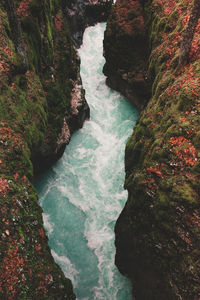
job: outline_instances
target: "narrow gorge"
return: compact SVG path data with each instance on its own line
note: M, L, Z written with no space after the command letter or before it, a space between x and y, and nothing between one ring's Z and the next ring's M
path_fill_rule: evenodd
M125 203L127 195L123 188L125 174L124 169L124 156L125 144L132 131L133 126L137 119L137 111L130 103L117 93L107 87L102 70L105 61L103 57L103 37L105 24L99 24L95 26L87 28L84 35L83 44L79 51L81 62L81 75L86 93L86 98L90 107L90 120L85 123L82 129L74 134L62 158L44 177L39 179L37 186L40 202L44 212L44 224L48 232L50 246L54 257L65 273L72 281L77 299L114 299L118 300L131 299L131 285L119 272L114 264L115 249L114 244L114 225Z
M116 0L114 4L109 0L4 0L0 2L0 215L0 299L47 299L130 300L198 300L200 296L200 207L199 203L200 145L199 121L200 107L199 97L200 93L200 0Z

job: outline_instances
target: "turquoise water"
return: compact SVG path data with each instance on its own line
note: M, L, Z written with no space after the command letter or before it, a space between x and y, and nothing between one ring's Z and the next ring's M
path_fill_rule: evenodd
M85 122L84 127L73 135L70 143L67 147L63 157L37 182L36 187L39 194L40 204L44 211L43 216L45 227L48 233L50 247L55 260L62 268L66 276L72 280L77 298L83 300L131 300L131 286L129 280L120 274L114 264L115 249L114 244L114 225L127 199L127 192L123 190L124 176L124 150L127 139L131 133L137 118L137 110L118 93L108 88L105 84L105 77L102 73L102 68L105 62L102 53L102 43L105 24L98 24L85 30L83 45L79 51L81 59L81 75L86 93L86 97L91 109L91 119Z

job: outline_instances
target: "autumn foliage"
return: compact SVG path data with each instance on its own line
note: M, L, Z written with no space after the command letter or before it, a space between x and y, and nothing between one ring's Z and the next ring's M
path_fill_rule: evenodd
M0 278L0 291L1 293L4 289L6 293L6 299L10 300L12 299L16 299L16 297L19 291L18 290L18 282L20 282L20 280L25 283L25 277L24 279L21 277L23 272L26 265L26 261L24 257L19 253L19 248L20 247L15 244L17 241L12 241L15 243L10 243L8 252L7 256L3 258L2 265L3 265L3 269L1 269ZM7 229L7 235L9 235L9 231Z
M62 126L66 107L70 104L69 91L67 95L67 82L71 74L66 65L66 60L72 62L71 52L75 53L69 35L63 27L61 9L52 1L14 1L5 1L5 11L2 3L0 7L0 135L0 236L1 240L0 247L0 299L50 299L52 294L56 297L75 299L71 283L65 278L63 273L51 256L46 234L43 228L42 211L38 203L38 199L32 183L33 177L33 164L34 156L45 139L46 131L50 142L54 139L56 145L56 138ZM52 91L55 86L59 101L64 103L61 108L52 104L55 97L51 99L52 108L48 108L47 97ZM24 46L28 61L27 68L23 67L23 50L21 46ZM49 81L52 90L48 95L44 81ZM54 60L56 56L56 73L53 82L51 69L55 68ZM53 126L49 125L47 130L48 117L55 122ZM57 31L63 43L57 44ZM38 14L32 15L32 9L37 9ZM64 72L57 71L61 64ZM30 26L34 26L34 31L30 30L27 35ZM57 49L61 45L63 50ZM65 43L67 38L70 43ZM52 117L55 112L56 118ZM17 37L16 32L20 33Z
M29 15L29 3L33 1L31 0L21 0L19 6L17 10L17 14L19 18L26 17Z
M172 152L176 157L177 155L179 162L180 160L180 166L185 167L187 167L187 165L192 166L194 166L196 163L198 159L197 156L197 152L195 148L192 144L190 144L192 143L182 136L178 136L180 137L171 137L169 141L172 147L171 149L170 147L170 152Z
M163 294L168 299L200 299L199 279L200 267L200 253L199 249L200 231L199 183L200 163L200 118L200 20L198 20L186 64L180 64L179 59L181 44L184 34L189 22L193 6L198 1L188 0L179 1L175 0L131 1L121 1L117 0L115 9L116 11L109 23L109 33L110 39L117 37L119 41L123 32L133 37L136 31L141 39L145 33L131 22L131 16L144 16L144 29L149 31L148 42L150 52L146 62L146 80L151 82L151 93L149 101L146 107L140 114L139 120L126 146L125 163L126 174L125 187L129 193L127 203L117 222L116 228L117 262L119 268L132 279L135 278L133 289L135 284L140 299L162 299ZM123 71L123 79L129 88L137 82L129 80L129 75L137 72L138 66L136 62L131 67L125 65ZM114 56L116 60L123 59L121 50L129 46L127 40L120 40L124 42L118 46L116 53L114 48L107 58ZM150 287L147 294L140 289L147 281ZM132 43L131 52L141 51L137 44ZM153 269L151 278L148 282L149 270ZM139 276L146 273L145 282ZM115 16L117 16L117 26L113 27L116 21ZM150 19L152 24L147 29ZM163 293L163 285L167 289ZM143 2L143 7L139 5Z
M134 32L132 31L143 30L144 28L144 18L142 14L142 8L139 0L132 0L127 3L127 1L123 0L118 0L116 4L116 14L117 20L121 28L123 28L123 29L126 34L130 34Z

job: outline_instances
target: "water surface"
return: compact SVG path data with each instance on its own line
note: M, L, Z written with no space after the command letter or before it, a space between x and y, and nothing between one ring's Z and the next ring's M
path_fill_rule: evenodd
M45 227L48 233L50 247L55 260L62 268L66 276L72 280L78 300L131 300L131 286L129 280L120 274L114 264L115 249L114 244L114 225L127 199L127 192L123 190L124 178L124 156L125 144L132 131L137 118L137 110L125 99L118 93L108 88L105 83L105 77L102 73L104 62L102 44L105 24L98 24L93 27L87 28L84 35L83 45L79 51L81 59L81 75L86 93L86 97L91 110L91 119L85 122L84 127L73 135L70 143L67 147L63 157L37 182L36 187L39 194L40 204L44 211L43 215Z

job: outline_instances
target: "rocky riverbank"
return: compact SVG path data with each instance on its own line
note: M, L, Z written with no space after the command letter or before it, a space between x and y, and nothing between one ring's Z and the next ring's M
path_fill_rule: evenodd
M200 233L199 180L199 157L200 153L199 132L199 97L200 93L199 82L200 55L199 38L200 21L196 27L192 45L188 60L183 64L179 62L181 42L192 11L193 1L162 1L158 0L148 1L137 1L117 0L108 23L104 41L106 64L104 70L108 77L107 81L109 85L119 90L142 110L136 127L126 146L125 162L126 174L125 187L128 191L128 200L116 224L116 263L120 271L131 279L133 284L133 294L136 299L183 299L200 299L199 277L200 271L199 249Z
M60 157L69 141L73 131L81 127L85 119L89 117L89 108L85 99L79 72L80 61L72 39L72 34L67 22L71 18L64 8L74 1L8 0L0 4L0 99L1 103L0 116L0 232L1 239L0 250L0 299L75 299L71 282L65 276L53 259L48 244L48 240L43 228L42 210L37 203L38 199L32 184L34 177L47 168Z

